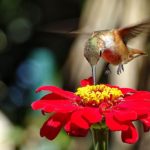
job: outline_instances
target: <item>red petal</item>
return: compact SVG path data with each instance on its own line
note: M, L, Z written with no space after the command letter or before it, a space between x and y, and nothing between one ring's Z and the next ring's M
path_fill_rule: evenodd
M102 119L102 115L100 113L98 108L95 108L85 107L82 114L82 117L86 120L91 124L97 123L101 121Z
M127 130L128 126L127 124L120 122L119 121L114 118L116 117L114 117L112 112L108 113L103 114L105 115L106 123L106 124L110 130L115 131L123 130Z
M138 133L136 129L133 124L130 124L128 130L124 131L123 130L121 135L123 142L127 143L132 144L136 142L137 142L138 138Z
M56 107L55 103L53 106L52 104L47 106L43 109L45 112L51 112L54 111L52 112L62 113L66 113L71 112L79 108L77 107L79 106L68 104L63 104L59 103Z
M134 99L140 101L145 101L150 102L150 92L144 91L137 91L137 92L131 95L126 97L127 100Z
M81 110L77 111L76 110L73 114L72 112L71 120L71 124L72 124L80 128L86 129L90 129L88 128L90 127L88 122L84 119L83 120L83 116L82 118L83 111L79 111Z
M73 136L82 137L86 136L88 132L88 129L84 129L77 126L71 123L71 121L69 121L65 126L64 130L65 128L65 130L68 134L69 135Z
M49 93L51 94L47 94L40 99L43 100L54 100L65 99L65 98L61 96L54 93Z
M136 115L139 115L147 114L148 111L150 111L150 103L145 101L138 101L138 98L137 100L133 99L135 100L129 100L131 101L127 100L117 105L117 108L121 110L129 110L134 111L138 114Z
M42 86L40 87L35 91L38 92L45 90L43 91L49 91L63 97L69 99L76 99L77 96L73 93L68 91L62 90L62 89L55 86Z
M87 79L81 80L80 85L83 87L89 85L93 85L93 79L94 78L90 77Z
M141 119L139 120L143 123L144 131L145 132L146 132L150 130L150 114L147 115L149 116L145 117L147 118Z
M71 117L69 122L65 125L65 129L66 131L69 135L80 136L86 136L87 134L91 124L96 123L101 121L102 117L100 114L98 109L94 108L84 107L86 108L83 108L73 113Z
M74 110L79 107L77 105L73 105L73 104L69 102L71 101L63 100L39 100L34 102L33 101L32 106L31 104L33 110L36 110L41 109L46 112L69 112Z
M50 140L52 140L57 136L60 131L62 127L65 123L67 120L69 116L69 114L56 114L54 115L47 120L42 127L40 131L40 135L43 137L44 136Z
M129 88L119 88L122 92L124 95L129 93L133 93L138 92L136 90Z
M119 121L123 122L135 120L137 119L137 113L131 110L131 111L120 110L120 111L118 110L114 110L114 117Z
M150 129L150 120L144 119L142 121L143 124L144 132L148 132Z
M65 100L58 100L60 101L56 100L38 100L36 101L31 104L32 108L32 109L37 110L37 109L41 109L49 105L55 105L55 107L60 104L63 105L70 104L70 102Z

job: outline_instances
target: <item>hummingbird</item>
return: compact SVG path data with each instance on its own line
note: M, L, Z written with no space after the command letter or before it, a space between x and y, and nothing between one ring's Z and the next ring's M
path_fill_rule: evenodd
M150 32L150 20L134 25L122 28L106 30L102 30L90 32L83 32L80 30L75 30L78 26L74 26L75 22L78 22L78 19L70 19L72 20L59 21L50 25L47 26L49 27L45 27L38 29L38 31L47 32L52 34L65 35L72 37L73 37L77 35L83 35L88 36L88 39L85 44L84 51L84 55L87 60L91 66L92 70L92 75L94 83L95 85L96 77L96 66L101 57L102 58L106 61L106 73L107 73L111 72L109 68L109 64L115 65L118 66L117 70L117 74L121 74L122 71L124 71L124 66L122 65L126 64L136 58L143 55L147 54L142 50L131 48L127 45L130 40L134 38L140 34L144 32ZM64 28L65 26L65 29L61 29Z
M85 45L84 51L84 55L87 60L91 66L92 70L92 75L94 84L95 84L96 76L96 65L101 57L102 58L107 62L106 69L107 69L106 72L110 72L109 65L110 64L114 65L118 65L117 72L117 74L120 74L124 69L123 65L126 64L131 61L137 57L144 55L146 55L147 54L143 51L138 49L131 48L127 46L128 41L134 38L139 35L139 34L144 32L149 31L150 27L150 21L148 21L139 24L123 28L107 30L96 31L92 32L87 41Z

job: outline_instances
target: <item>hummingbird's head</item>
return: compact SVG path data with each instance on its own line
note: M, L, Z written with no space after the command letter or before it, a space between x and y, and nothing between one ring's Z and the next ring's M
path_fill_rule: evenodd
M96 65L98 62L100 58L100 51L98 45L98 40L95 36L91 36L88 40L85 46L84 51L84 55L87 60L91 66Z
M100 52L99 48L98 39L97 37L93 35L94 33L92 35L88 40L85 46L84 51L84 55L87 60L91 66L92 70L93 83L95 84L96 82L96 65L98 62L100 58Z

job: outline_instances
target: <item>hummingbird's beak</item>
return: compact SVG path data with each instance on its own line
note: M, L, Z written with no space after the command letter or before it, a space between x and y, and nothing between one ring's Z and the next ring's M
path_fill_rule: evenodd
M93 83L95 86L96 82L96 65L92 65L91 68L92 66L92 71Z

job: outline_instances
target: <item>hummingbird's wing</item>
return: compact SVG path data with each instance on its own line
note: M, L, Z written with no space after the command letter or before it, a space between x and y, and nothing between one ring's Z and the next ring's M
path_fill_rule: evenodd
M40 32L48 34L62 35L69 36L73 37L81 34L85 35L89 35L87 36L91 35L92 32L82 32L80 28L80 30L78 30L79 19L77 18L73 18L75 19L70 19L58 21L56 21L52 23L44 25L40 27L38 27L37 31Z
M125 43L126 43L131 39L135 37L144 32L150 32L150 20L145 22L144 22L136 25L124 28L119 29L118 32L119 34L122 38L124 42Z

